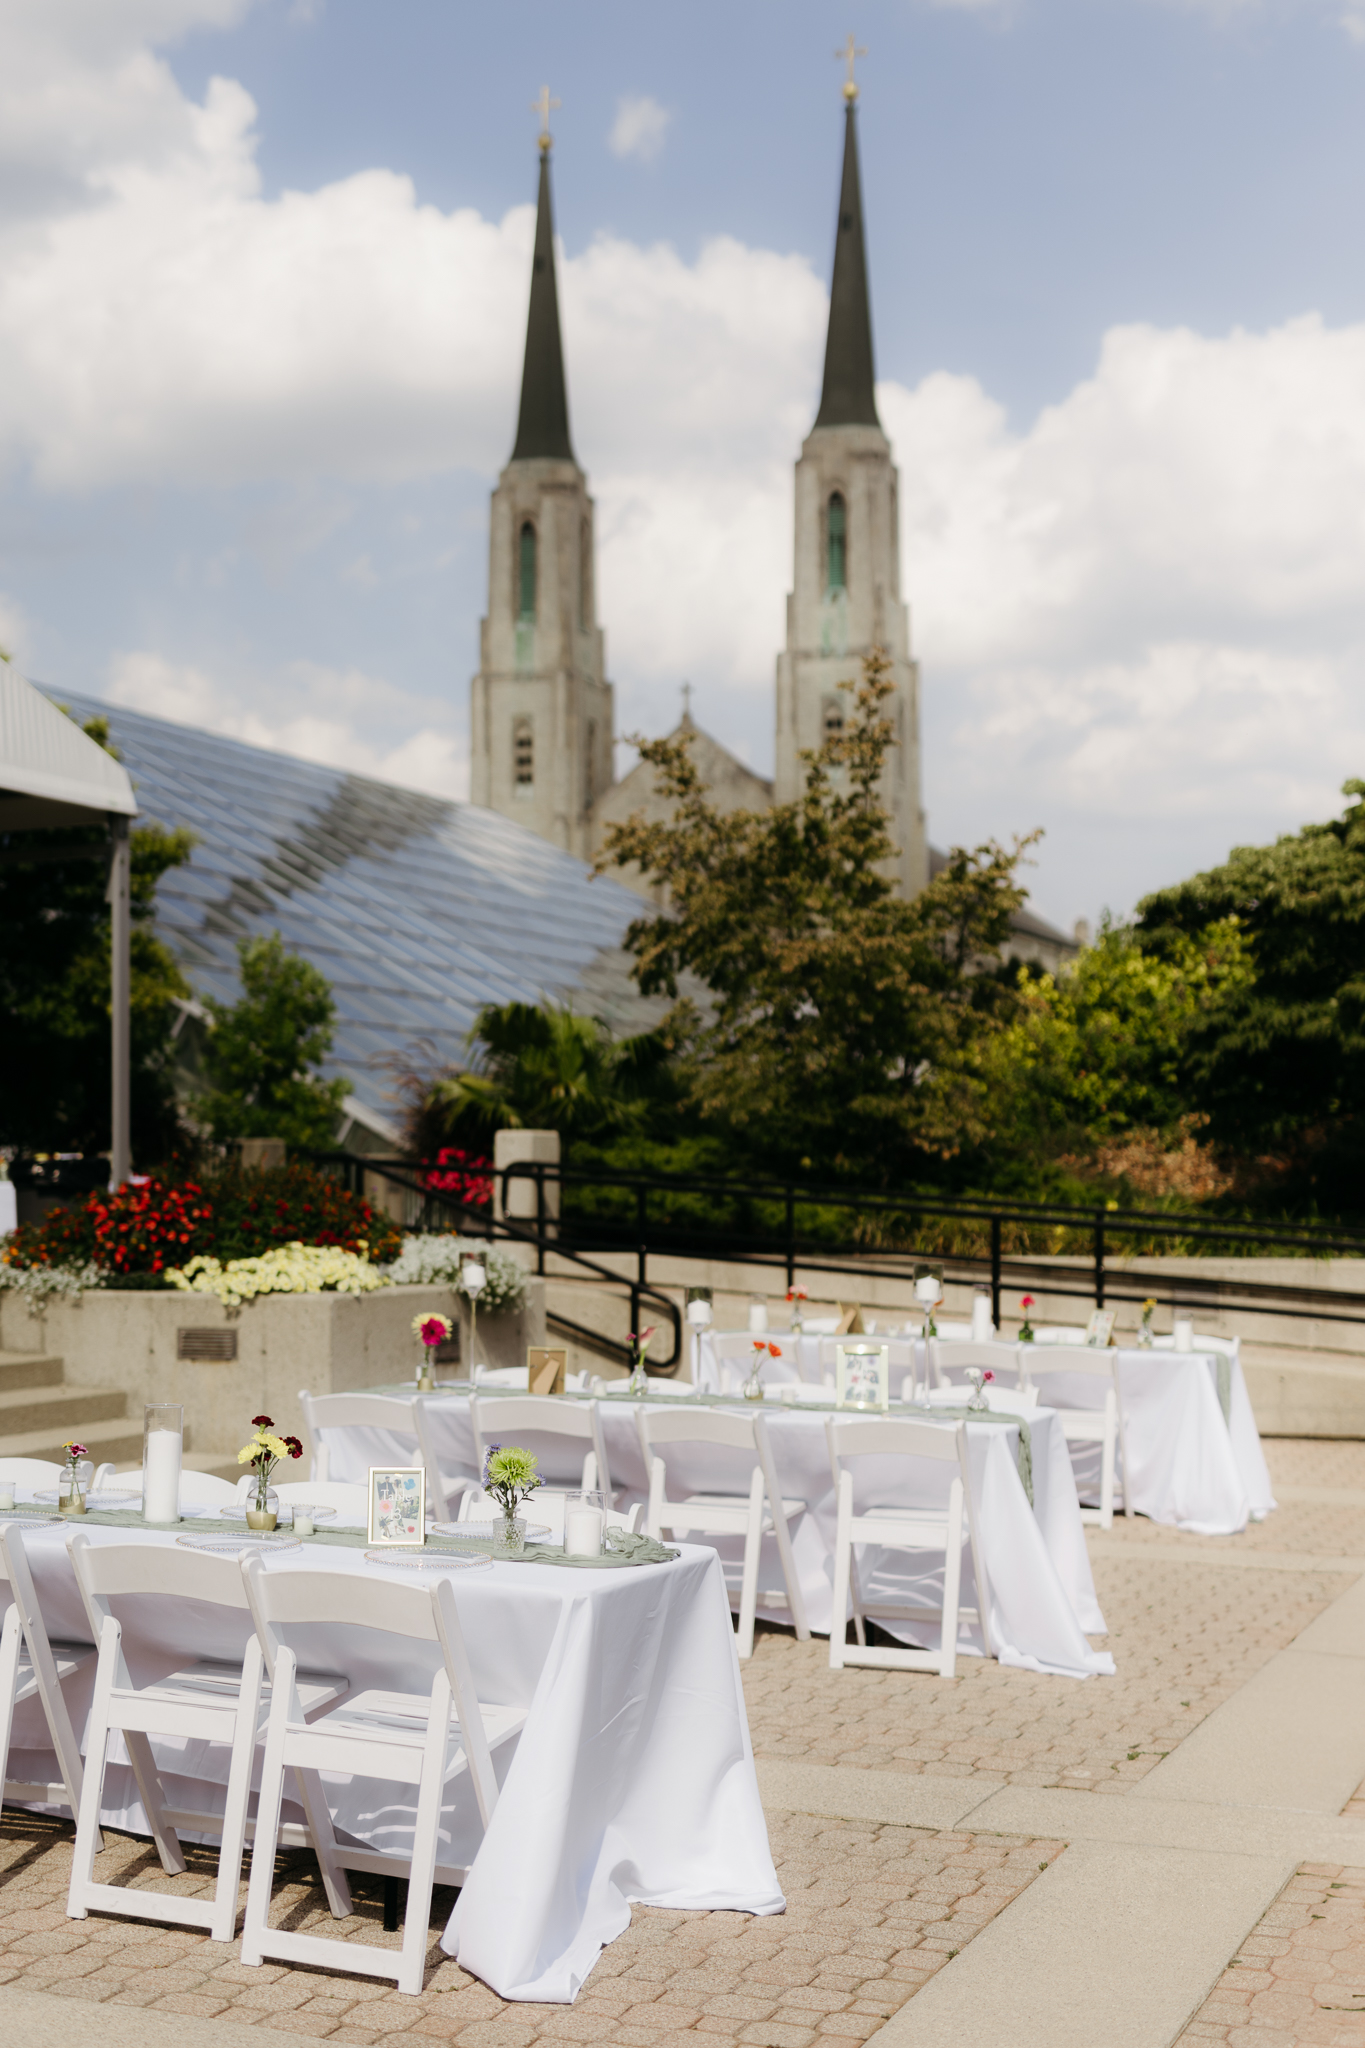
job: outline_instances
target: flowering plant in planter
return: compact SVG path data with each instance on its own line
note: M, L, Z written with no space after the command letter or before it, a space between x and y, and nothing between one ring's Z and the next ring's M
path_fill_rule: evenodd
M303 1456L303 1445L295 1436L282 1437L274 1432L272 1420L268 1415L260 1415L252 1419L255 1433L252 1440L238 1452L238 1463L250 1466L254 1479L254 1490L248 1501L248 1515L269 1516L269 1527L274 1525L275 1514L270 1505L269 1480L277 1464L287 1457L297 1460Z
M1021 1299L1020 1305L1023 1316L1019 1337L1020 1343L1032 1343L1037 1341L1029 1319L1029 1312L1035 1304L1035 1298L1030 1295L1024 1295Z
M449 1319L436 1313L413 1317L412 1328L424 1347L424 1357L418 1384L428 1390L433 1386L437 1352L441 1344L450 1338L453 1326Z

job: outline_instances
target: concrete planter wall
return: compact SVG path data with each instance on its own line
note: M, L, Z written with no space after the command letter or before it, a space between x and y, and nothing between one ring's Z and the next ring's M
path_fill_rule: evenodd
M238 1448L246 1440L252 1415L267 1412L283 1430L301 1433L300 1389L316 1394L356 1390L413 1376L421 1353L410 1324L418 1312L440 1312L460 1324L462 1361L469 1355L467 1306L451 1287L430 1285L387 1288L359 1296L330 1293L263 1297L230 1314L212 1297L190 1293L89 1291L76 1303L55 1302L41 1319L28 1314L12 1294L0 1295L0 1349L49 1352L63 1357L67 1386L116 1386L126 1391L130 1417L149 1401L181 1402L194 1451ZM478 1317L477 1348L481 1364L525 1364L526 1345L545 1343L544 1282L530 1277L520 1311ZM235 1335L236 1359L186 1357L183 1352L224 1346L224 1335ZM463 1364L441 1368L444 1377L465 1371Z

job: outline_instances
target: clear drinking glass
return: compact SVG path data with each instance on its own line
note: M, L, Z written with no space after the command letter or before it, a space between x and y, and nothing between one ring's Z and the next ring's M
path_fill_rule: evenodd
M180 1403L146 1404L144 1411L143 1520L150 1524L172 1524L179 1521L179 1490L183 1451L183 1407Z
M563 1548L566 1555L591 1557L602 1555L608 1498L603 1490L569 1490L565 1499Z

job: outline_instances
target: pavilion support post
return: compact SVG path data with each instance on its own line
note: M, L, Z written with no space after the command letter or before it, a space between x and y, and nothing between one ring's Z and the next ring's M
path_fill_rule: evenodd
M130 1099L130 853L129 820L117 815L110 820L112 852L108 893L111 910L111 1048L112 1052L111 1185L115 1189L127 1181L132 1169Z

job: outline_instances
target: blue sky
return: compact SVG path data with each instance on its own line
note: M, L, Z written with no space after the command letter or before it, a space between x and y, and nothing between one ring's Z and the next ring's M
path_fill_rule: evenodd
M464 793L467 690L484 602L486 493L512 441L535 164L532 93L551 83L574 437L600 505L602 603L621 731L671 725L688 675L701 719L761 769L771 765L772 678L790 573L790 471L816 398L839 147L838 44L851 25L862 44L864 167L882 410L903 473L904 587L923 670L926 802L937 843L1045 826L1034 900L1065 925L1333 809L1340 780L1365 766L1359 659L1365 650L1364 7L1327 0L1002 0L1002 4L721 4L468 7L441 0L0 0L0 637L38 678L455 795Z

